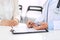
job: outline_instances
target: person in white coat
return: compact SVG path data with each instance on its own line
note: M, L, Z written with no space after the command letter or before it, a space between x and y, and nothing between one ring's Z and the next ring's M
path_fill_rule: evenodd
M18 0L0 0L0 26L15 26L19 23L19 19L18 6Z
M47 16L48 18L48 29L53 30L54 28L54 21L56 21L60 20L60 0L47 0L46 4L45 4L43 12L44 10L44 12L42 13L47 14L49 15Z

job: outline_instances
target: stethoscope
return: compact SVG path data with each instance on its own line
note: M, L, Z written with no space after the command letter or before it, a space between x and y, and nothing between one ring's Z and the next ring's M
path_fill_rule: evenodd
M60 15L60 0L59 0L57 6L56 10L57 9L55 12L56 15L57 13L57 16Z

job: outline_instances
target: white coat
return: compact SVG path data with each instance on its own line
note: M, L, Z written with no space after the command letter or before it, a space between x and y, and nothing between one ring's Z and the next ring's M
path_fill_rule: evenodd
M14 20L14 18L21 19L19 18L18 7L18 0L0 0L0 20L7 20L5 19L10 20L13 18Z
M60 20L60 8L57 8L57 3L58 5L59 0L47 0L46 4L45 4L43 12L45 16L46 15L48 18L48 23L49 29L54 29L54 23L52 22ZM47 15L48 13L48 17Z

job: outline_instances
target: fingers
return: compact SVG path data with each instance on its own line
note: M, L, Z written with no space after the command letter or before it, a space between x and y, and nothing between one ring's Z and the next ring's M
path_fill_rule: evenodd
M14 26L18 25L18 22L14 20L1 20L0 25L1 26Z
M8 26L14 26L18 25L18 22L14 20L10 20L10 25Z
M48 28L48 24L43 22L43 24L42 22L40 26L38 26L34 25L33 28L37 30L44 30Z
M45 28L49 27L48 26L48 24L43 22L43 23L40 24Z
M32 28L32 23L34 23L30 20L28 20L27 23L26 23L28 28Z

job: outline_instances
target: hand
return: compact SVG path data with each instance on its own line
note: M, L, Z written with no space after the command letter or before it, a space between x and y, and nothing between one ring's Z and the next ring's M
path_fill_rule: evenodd
M0 26L16 26L18 24L18 20L2 20L1 19Z
M32 27L33 22L30 20L28 20L27 23L26 23L28 28L32 28L33 26Z
M43 22L39 24L41 25L39 26L38 26L35 24L33 24L33 28L37 30L44 30L48 28L48 24L44 22Z
M44 26L41 28L48 28L48 24L44 22L43 23L42 21L41 26Z
M18 25L19 21L18 23L18 20L10 20L9 25L10 26L14 26Z

